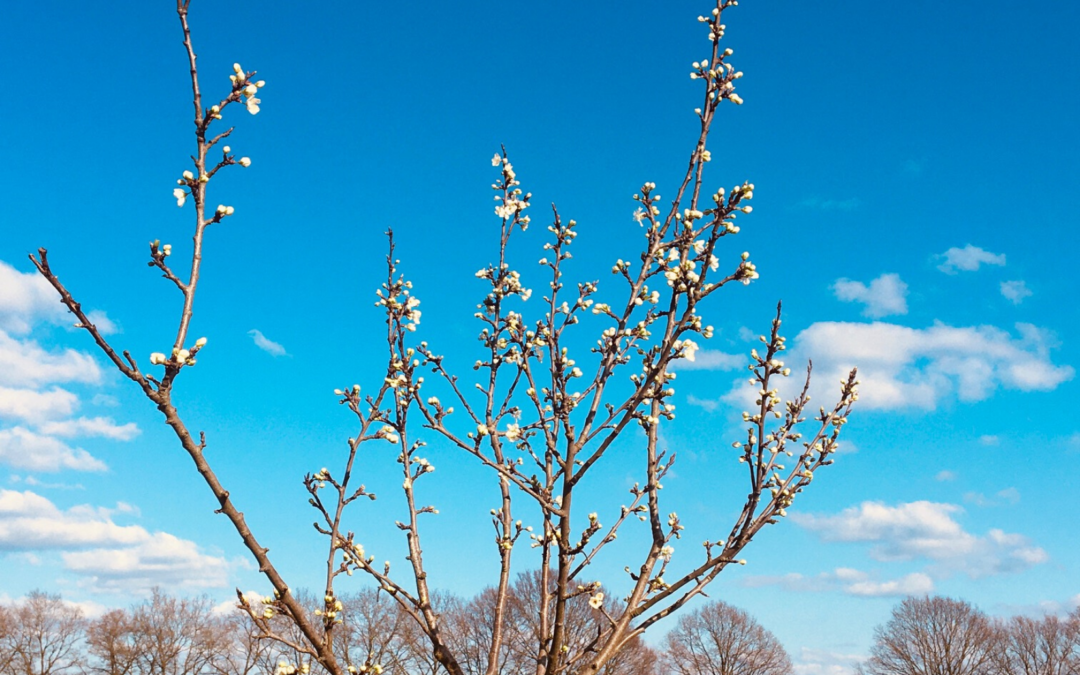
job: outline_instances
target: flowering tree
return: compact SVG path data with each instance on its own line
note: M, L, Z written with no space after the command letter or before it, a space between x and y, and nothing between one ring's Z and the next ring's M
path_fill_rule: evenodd
M235 212L230 205L212 206L208 190L218 172L251 163L224 144L233 130L217 124L240 103L256 115L263 82L236 63L224 98L204 98L188 23L189 0L177 0L191 78L196 146L191 168L183 172L173 193L179 206L194 202L194 236L190 270L184 273L170 265L171 245L151 242L148 261L183 297L172 347L143 361L111 346L54 272L44 248L31 259L105 355L160 411L272 587L274 595L253 603L240 594L239 603L263 637L278 640L298 658L280 665L286 674L316 664L330 673L383 671L372 655L360 660L333 647L346 613L335 586L338 577L359 571L395 600L427 641L433 660L452 675L466 672L448 640L423 555L421 519L439 512L423 502L419 488L435 468L419 453L430 439L450 445L489 471L501 497L491 516L499 567L490 606L490 637L484 673L496 673L505 641L516 549L527 540L537 554L525 567L538 570L534 664L536 674L600 673L619 651L706 588L766 524L775 523L830 458L857 393L854 371L843 383L836 405L807 413L809 378L792 400L781 400L777 383L792 372L783 362L779 310L760 350L751 352L752 382L759 392L734 455L745 465L749 493L725 540L706 540L698 563L681 575L668 570L684 525L663 507L662 481L675 459L658 445L659 427L674 418L674 363L694 359L698 341L713 334L700 312L707 298L729 283L748 284L759 276L747 253L730 256L725 240L739 233L736 216L751 213L753 183L706 191L703 172L712 158L706 144L722 103L741 104L730 49L722 49L723 13L738 2L721 0L700 20L712 44L708 59L694 63L691 77L703 85L699 132L673 198L665 204L651 181L635 197L643 247L637 260L618 260L611 270L615 281L600 302L598 281L569 284L563 271L576 235L576 224L553 209L543 268L548 279L538 312L525 316L522 305L533 294L506 259L512 237L530 225L530 201L504 148L492 158L499 224L495 261L476 273L491 286L477 313L483 352L473 367L478 382L465 386L451 361L412 337L420 320L419 302L395 261L391 235L386 277L377 302L386 313L386 376L366 397L356 385L335 392L355 418L356 428L337 462L303 479L327 542L325 585L316 610L307 609L282 577L205 456L206 436L193 433L173 402L174 388L208 342L192 338L191 322L208 232ZM367 443L390 443L398 449L405 516L398 524L409 546L405 575L377 565L344 523L346 508L369 493L356 481L358 450ZM618 438L627 436L639 444L640 481L606 527L598 511L584 516L575 499ZM627 522L636 518L648 523L649 542L626 567L630 590L619 603L608 600L603 583L585 578L586 571ZM583 637L568 629L581 597L596 615L596 630ZM605 324L590 351L575 349L574 328L584 319ZM523 524L522 516L537 519L537 530ZM805 435L797 429L810 417L811 428Z

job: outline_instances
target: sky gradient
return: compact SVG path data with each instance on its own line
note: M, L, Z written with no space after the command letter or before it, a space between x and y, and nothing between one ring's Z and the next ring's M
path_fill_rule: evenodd
M738 437L743 362L782 298L792 365L812 357L824 400L846 366L859 365L864 387L837 462L819 477L787 522L764 531L747 550L748 566L726 571L709 593L748 610L785 643L802 675L843 673L869 649L873 628L905 594L939 593L964 598L997 615L1068 610L1080 601L1080 529L1070 501L1080 455L1080 419L1069 405L1080 395L1080 313L1076 312L1080 134L1075 4L982 2L884 4L749 0L724 15L744 106L724 106L710 142L709 187L755 183L754 209L727 254L750 250L762 279L721 293L703 312L718 333L680 379L678 419L663 429L664 441L680 455L665 492L687 524L686 565L700 539L725 535L745 489L729 443ZM237 216L211 231L193 331L210 339L196 366L181 378L178 400L191 427L207 430L210 458L288 580L317 586L318 544L299 478L339 457L353 428L331 391L356 382L370 390L382 379L382 317L371 302L384 273L385 230L394 228L404 271L425 310L418 334L468 373L478 353L472 314L486 287L472 275L497 255L498 220L491 211L492 154L504 143L525 189L534 194L533 228L514 243L510 259L527 284L539 284L548 202L580 224L569 279L605 281L616 258L632 258L641 240L631 197L645 180L669 197L694 145L700 89L687 75L709 46L695 17L711 8L699 1L451 5L194 1L190 18L205 91L224 95L234 60L267 81L258 116L230 107L231 146L253 164L215 178L211 200L235 205ZM189 256L191 206L179 210L170 194L192 151L190 92L179 27L170 1L51 7L15 2L0 27L6 93L0 238L0 598L17 599L36 587L55 591L92 609L126 604L153 586L227 600L234 588L266 590L210 494L150 404L99 357L28 263L26 255L44 245L61 279L137 359L168 348L178 310L176 292L145 267L147 240L160 239ZM497 565L485 516L496 490L474 490L476 468L446 448L431 447L438 473L429 488L443 520L426 534L434 585L468 595L488 584ZM387 496L357 513L352 527L379 557L401 559L395 465L389 454L364 462L364 482ZM619 506L635 472L617 465L596 480L597 502ZM625 562L614 555L597 573L615 579Z

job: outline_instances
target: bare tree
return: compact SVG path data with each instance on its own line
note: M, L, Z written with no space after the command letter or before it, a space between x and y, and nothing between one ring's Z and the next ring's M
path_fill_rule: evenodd
M31 260L110 361L156 406L214 495L217 512L227 517L272 587L274 596L254 606L238 593L239 603L264 636L278 640L295 657L280 666L283 675L318 664L333 675L384 670L373 654L362 663L343 663L334 645L346 611L334 585L339 576L361 572L389 594L425 637L431 657L451 675L466 675L433 600L434 580L424 561L421 522L438 514L422 490L434 468L421 454L429 437L457 450L487 472L500 497L490 516L499 571L483 610L490 632L482 665L484 675L496 675L505 666L515 547L530 540L537 554L525 567L540 570L532 664L536 675L596 674L647 630L703 591L766 525L776 523L822 467L831 464L838 436L857 397L855 371L842 381L837 404L808 412L809 366L804 384L785 402L779 384L789 375L779 313L749 361L756 398L743 417L747 426L731 457L746 465L746 495L725 539L707 540L697 560L679 570L669 566L685 526L665 505L662 482L676 458L659 443L660 426L674 420L676 363L690 360L713 331L701 313L709 297L724 287L751 283L759 274L748 253L729 247L740 228L735 219L751 212L754 185L746 180L728 189L706 187L705 168L722 146L708 149L709 135L724 103L741 104L731 50L720 46L726 29L722 16L736 0L715 0L712 11L698 19L712 47L706 60L692 63L691 78L701 86L697 128L684 173L670 184L675 196L663 203L654 182L645 182L635 198L639 254L613 264L611 289L594 280L572 284L564 277L578 226L553 207L542 267L544 295L530 318L521 313L532 292L507 260L511 240L530 225L530 200L505 149L494 155L497 232L491 251L496 259L475 274L488 288L477 313L482 347L467 386L457 373L464 369L412 337L420 319L419 302L397 265L391 233L386 278L378 298L386 319L386 374L367 397L355 385L335 392L357 425L337 463L304 476L318 531L327 537L324 588L313 611L295 596L208 461L205 434L193 432L174 403L174 389L208 343L193 336L191 319L211 231L235 210L209 200L209 189L219 172L251 164L224 144L234 130L216 124L242 103L250 114L259 112L262 81L235 63L225 96L212 100L204 96L188 21L189 0L176 2L193 98L196 149L173 194L180 206L193 201L194 219L189 272L171 267L172 245L151 241L148 265L163 276L182 301L170 347L142 361L112 346L57 276L43 247ZM344 519L346 508L361 498L375 499L358 480L358 452L365 443L391 443L401 466L403 518L397 522L408 549L404 574L376 564ZM597 467L610 461L609 450L619 437L632 437L639 450L634 465L641 479L625 498L585 517L577 495L592 490ZM610 602L611 584L586 579L586 571L627 523L640 519L648 530L648 542L627 561L626 602ZM584 604L599 617L586 634L578 633L576 617ZM589 329L588 350L573 335Z
M26 598L7 612L8 628L6 636L0 637L0 654L7 653L7 662L3 675L65 675L78 673L83 665L83 654L81 647L85 622L80 608L65 604L60 596L35 590L28 594ZM0 665L5 657L0 656Z
M261 632L246 615L235 612L222 617L217 625L221 631L223 648L209 664L210 670L219 675L270 675L275 668L267 668L274 643L262 637Z
M790 658L776 637L746 612L718 600L681 616L677 624L666 636L664 659L669 670L680 675L789 675L793 672Z
M937 596L933 597L909 597L894 609L889 621L875 630L875 637L870 659L860 666L860 672L869 675L982 675L993 666L995 631L992 623L987 616L967 602Z
M169 596L155 588L149 600L135 607L132 618L138 647L133 673L137 675L201 675L209 671L213 662L226 654L229 644L220 619L212 613L212 605L208 598L177 598Z
M87 671L96 675L128 675L134 671L140 650L140 633L131 614L122 608L109 611L89 623L86 633L86 649L90 658L87 664Z
M14 657L14 644L12 638L14 628L13 623L12 612L4 605L0 603L0 674L5 674L10 672L9 667Z
M994 660L997 672L1001 675L1077 675L1080 671L1080 622L1074 617L1063 619L1053 615L1048 615L1039 619L1017 616L998 625L995 640Z

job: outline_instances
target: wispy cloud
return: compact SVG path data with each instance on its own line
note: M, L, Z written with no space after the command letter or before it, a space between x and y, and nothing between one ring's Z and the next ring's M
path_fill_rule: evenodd
M1027 286L1025 281L1021 280L1014 280L1001 282L1000 289L1002 296L1011 301L1013 304L1018 305L1022 303L1024 299L1034 294Z
M68 438L79 436L98 436L123 441L128 441L139 435L141 431L135 423L117 424L111 417L78 417L80 418L48 422L40 426L39 430L46 434Z
M964 494L964 501L980 507L989 507L998 506L1004 503L1012 505L1019 503L1021 497L1019 491L1014 487L1010 487L999 491L991 498L986 497L984 494L976 492L969 492Z
M841 199L825 198L814 196L799 202L797 206L801 208L810 208L831 211L852 211L858 208L860 204L860 200L856 198Z
M936 481L943 482L947 482L955 480L956 476L955 472L948 470L943 470L934 476Z
M954 516L963 512L962 507L954 504L917 501L890 506L879 502L866 502L833 515L792 514L792 519L802 527L817 534L821 540L828 542L860 542L872 544L869 553L873 559L881 561L900 561L927 560L932 562L937 573L961 572L973 578L1020 571L1047 561L1049 557L1042 548L1032 545L1026 537L991 528L985 535L975 535L964 530Z
M938 269L947 274L955 274L959 271L977 271L982 264L1001 266L1006 264L1006 254L995 254L968 243L964 248L953 247L936 257L944 261L938 265Z
M867 657L864 656L803 647L793 665L794 675L851 675L857 672L855 667Z
M283 356L287 354L286 350L284 346L265 337L261 331L257 329L248 330L248 335L252 337L255 345L260 349L276 357Z
M777 576L754 576L746 578L742 583L746 587L779 586L791 592L821 592L838 591L850 595L865 597L899 597L932 593L934 589L934 582L930 576L920 572L912 573L896 579L882 580L866 572L850 568L838 568L831 572L827 572L816 575L804 575L800 573L793 573Z
M908 287L898 274L884 274L871 281L869 285L863 283L842 278L835 282L832 288L837 299L847 302L858 302L864 304L863 315L873 318L879 318L891 315L902 315L908 312L906 300Z

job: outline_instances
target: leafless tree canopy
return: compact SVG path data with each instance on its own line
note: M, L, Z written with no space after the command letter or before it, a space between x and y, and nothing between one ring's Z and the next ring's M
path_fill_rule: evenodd
M29 594L22 603L0 612L0 665L3 675L74 675L80 672L84 662L81 646L85 625L81 610L65 604L59 596L38 591Z
M999 624L996 639L997 646L994 651L995 669L1000 675L1080 675L1080 607L1065 619L1051 615L1040 618L1018 616Z
M164 278L180 304L168 346L141 359L111 345L57 275L43 247L31 260L105 356L157 408L213 495L212 508L227 518L273 591L258 603L237 595L260 636L278 641L279 675L323 668L331 674L379 673L404 663L400 644L421 635L430 656L424 666L454 674L594 675L650 663L640 635L697 595L739 556L762 527L779 522L821 469L831 464L838 437L858 396L855 371L842 381L836 404L815 409L809 403L810 367L786 401L780 387L793 370L785 365L780 311L748 360L756 396L729 459L742 463L747 486L733 520L702 546L680 547L684 525L661 490L677 454L660 444L660 428L675 418L677 362L693 361L702 341L714 334L703 313L714 292L752 282L759 275L750 255L731 244L754 197L754 184L746 180L727 189L705 176L708 163L724 154L723 143L708 144L717 119L741 103L731 49L724 48L725 14L737 1L719 0L692 25L711 41L707 58L690 66L700 105L684 172L660 187L645 181L634 198L638 254L614 262L608 281L572 282L566 278L578 224L552 208L540 272L512 270L507 252L531 223L531 198L505 148L492 157L496 209L487 261L475 275L487 287L476 314L481 345L475 362L456 363L414 336L422 312L396 257L391 233L386 275L376 303L385 315L385 376L363 395L358 384L335 391L353 427L336 460L303 476L318 531L326 537L325 586L309 603L292 591L204 453L209 440L179 410L173 393L209 345L192 327L197 293L215 228L235 215L233 207L209 198L219 173L252 164L231 152L234 127L221 128L226 115L259 113L264 80L234 63L222 96L213 98L200 75L189 19L190 0L176 0L194 112L192 164L180 174L172 193L180 207L192 201L193 230L176 241L191 241L190 265L174 265L173 245L153 240L146 265ZM434 467L423 455L428 442L438 442L484 471L499 495L489 521L473 524L496 531L490 553L499 565L491 590L463 607L483 622L454 625L453 612L440 610L435 587L453 585L452 569L439 576L424 565L423 529L439 512L425 497ZM134 613L148 642L131 664L124 660L125 637L101 637L102 663L140 675L192 675L226 648L207 639L185 642L165 629L205 615L205 607L154 597L161 614ZM402 569L381 564L363 547L364 531L349 530L353 504L376 498L361 484L360 448L368 443L393 446L400 469L401 532L408 550ZM637 484L587 516L576 496L593 489L596 472L620 437L635 439ZM625 563L626 579L598 581L588 571L626 524L641 520L648 539ZM335 588L340 576L365 575L395 603L346 628L348 590ZM514 578L521 569L540 569L528 599L515 598ZM363 626L386 619L396 632L380 643ZM622 600L612 599L612 587L629 587ZM523 543L532 558L513 564ZM68 667L61 657L50 668Z
M718 600L681 617L676 626L666 637L665 670L682 675L792 675L792 665L788 655L775 636L746 612Z
M875 639L870 658L861 668L868 675L982 675L992 668L996 633L990 618L965 601L936 597L909 597L893 610L891 619L875 631Z

